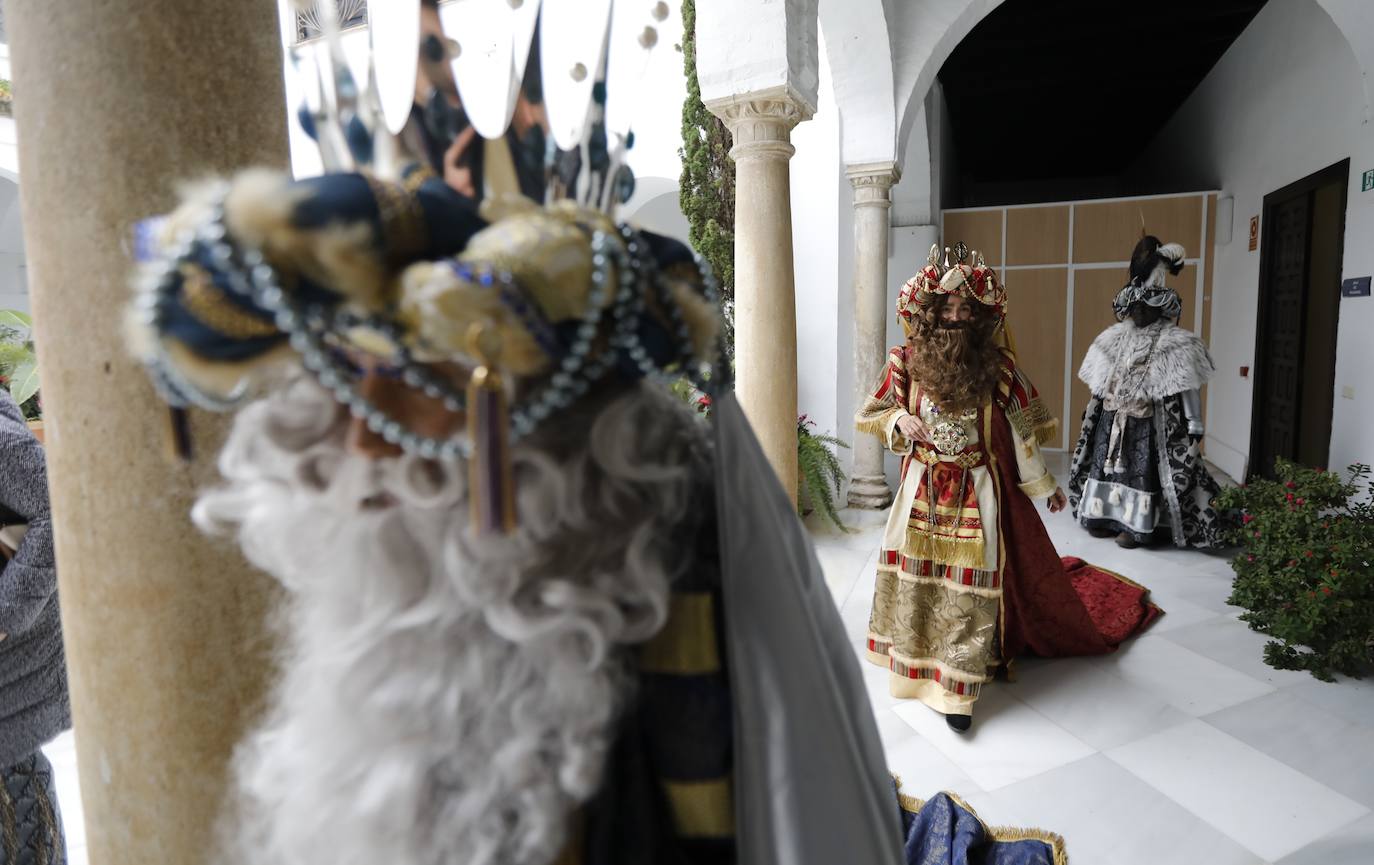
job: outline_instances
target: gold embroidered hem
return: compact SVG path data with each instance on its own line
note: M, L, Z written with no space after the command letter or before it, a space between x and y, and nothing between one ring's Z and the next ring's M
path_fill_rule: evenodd
M893 674L889 676L889 693L895 698L916 700L937 712L946 715L973 716L973 705L977 699L977 695L960 695L950 692L940 683L930 679L905 680Z
M944 714L971 714L973 703L1000 663L996 640L1001 600L1001 589L965 585L963 580L993 582L989 575L970 569L947 567L926 561L917 563L925 573L913 577L887 565L878 572L867 642L867 660L889 668L889 693L903 699L918 699Z
M1019 490L1029 498L1035 499L1048 498L1058 489L1057 479L1051 474L1047 473L1038 480L1028 483L1018 484Z

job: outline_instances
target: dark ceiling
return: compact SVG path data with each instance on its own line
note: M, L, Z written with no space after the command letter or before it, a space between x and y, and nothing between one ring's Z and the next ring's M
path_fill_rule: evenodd
M959 176L969 185L1111 176L1126 169L1201 81L1264 5L1264 0L1008 0L988 16L956 48L939 74L949 109Z

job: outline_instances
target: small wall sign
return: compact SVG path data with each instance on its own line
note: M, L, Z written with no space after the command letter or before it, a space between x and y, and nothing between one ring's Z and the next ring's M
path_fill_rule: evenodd
M1255 251L1258 249L1259 233L1259 223L1260 217L1257 215L1251 217L1249 233L1249 251Z
M1362 191L1367 191L1374 190L1374 169L1369 170L1364 172L1362 176Z
M1365 277L1355 278L1344 280L1342 284L1342 297L1369 297L1371 294L1371 277L1367 276Z

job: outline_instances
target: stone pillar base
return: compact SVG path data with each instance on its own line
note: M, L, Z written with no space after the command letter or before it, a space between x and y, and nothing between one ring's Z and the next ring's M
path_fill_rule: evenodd
M887 485L885 477L879 476L855 476L851 481L848 497L848 503L851 508L871 510L879 510L884 509L891 505L894 499L893 494Z

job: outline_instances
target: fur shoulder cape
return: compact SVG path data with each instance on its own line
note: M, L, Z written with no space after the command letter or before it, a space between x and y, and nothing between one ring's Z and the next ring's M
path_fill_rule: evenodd
M1211 378L1215 371L1214 363L1205 345L1193 332L1167 321L1142 329L1127 320L1108 328L1095 339L1087 353L1077 376L1099 397L1107 396L1118 364L1131 366L1148 362L1148 368L1136 395L1152 400L1160 400L1172 395L1200 388ZM1151 354L1151 344L1156 333L1160 336Z

